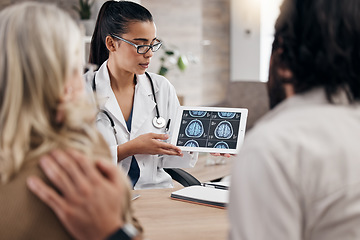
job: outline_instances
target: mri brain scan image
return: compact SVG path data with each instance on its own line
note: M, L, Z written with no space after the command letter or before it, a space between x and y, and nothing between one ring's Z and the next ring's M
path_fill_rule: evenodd
M231 123L227 121L223 121L219 123L214 132L216 138L221 139L228 139L232 137L233 133L233 129Z
M187 137L196 138L197 138L201 137L204 132L204 128L202 122L199 120L196 119L191 121L190 122L185 129L185 133Z
M225 142L221 141L222 142L217 142L214 146L214 148L229 149L229 145Z
M189 147L199 147L199 145L197 141L193 140L188 140L184 145L184 146Z
M185 150L193 152L205 152L209 153L213 152L218 153L226 153L235 154L240 146L239 141L243 141L243 135L244 131L241 124L247 118L247 110L234 108L196 107L180 107L177 115L178 117L175 122L174 128L173 126L171 143Z
M221 118L226 119L232 119L235 115L237 113L233 112L218 112L218 116Z
M190 116L195 117L204 117L205 116L207 112L205 111L189 111Z

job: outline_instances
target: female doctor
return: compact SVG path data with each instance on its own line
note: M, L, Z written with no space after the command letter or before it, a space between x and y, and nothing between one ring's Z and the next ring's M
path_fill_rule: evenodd
M171 135L171 123L175 122L175 117L179 104L174 87L169 82L166 78L155 74L146 72L153 54L160 48L162 43L156 36L156 28L151 13L145 8L138 4L128 1L109 1L104 3L99 13L91 43L90 58L90 63L100 66L98 72L85 74L87 86L94 91L101 110L97 118L97 126L110 146L114 159L128 174L133 184L134 189L157 188L167 188L173 186L171 178L162 168L183 167L193 167L197 160L197 153L182 153L180 149L164 141Z

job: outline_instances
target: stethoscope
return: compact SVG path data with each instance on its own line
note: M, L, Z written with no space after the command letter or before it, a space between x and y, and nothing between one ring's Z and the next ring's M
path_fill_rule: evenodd
M156 116L154 117L152 122L154 127L158 128L159 129L164 128L166 124L166 122L164 118L160 116L160 115L156 98L155 93L153 81L150 75L146 72L145 73L150 82L151 86L152 92L154 99L156 111Z
M162 117L160 115L158 106L155 94L154 86L153 81L150 75L146 72L145 73L150 82L151 86L151 88L154 99L156 111L156 115L153 120L152 122L153 126L159 129L164 128L166 124L166 120ZM100 111L105 114L105 115L109 120L114 133L115 136L117 133L116 129L115 128L115 124L112 118L109 113L105 110L101 109ZM96 87L95 78L96 74L94 74L92 87L94 92L96 92ZM135 77L136 79L136 74Z

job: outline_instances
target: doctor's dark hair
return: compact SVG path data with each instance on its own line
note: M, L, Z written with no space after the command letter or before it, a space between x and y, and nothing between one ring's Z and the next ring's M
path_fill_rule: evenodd
M285 0L280 8L281 12L275 24L275 38L272 51L273 62L277 62L277 68L289 69L292 73L291 79L283 79L284 82L291 82L294 86L296 93L302 93L317 87L324 87L328 101L333 103L332 98L340 88L344 89L350 102L360 101L360 19L359 15L360 11L360 0Z
M109 51L106 47L105 42L106 37L113 34L120 36L128 32L128 24L135 22L153 22L153 18L151 14L147 9L140 5L136 3L128 1L106 1L102 6L99 12L91 42L89 60L89 62L95 64L99 66L108 59L109 55Z

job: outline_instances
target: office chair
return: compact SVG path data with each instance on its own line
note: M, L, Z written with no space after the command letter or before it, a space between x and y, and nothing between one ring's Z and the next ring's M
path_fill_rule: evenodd
M184 170L179 168L164 168L165 172L167 172L172 178L174 180L181 184L181 185L185 187L195 185L201 185L200 181L190 174Z

